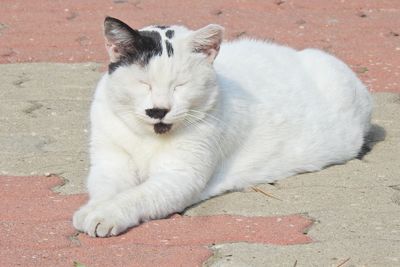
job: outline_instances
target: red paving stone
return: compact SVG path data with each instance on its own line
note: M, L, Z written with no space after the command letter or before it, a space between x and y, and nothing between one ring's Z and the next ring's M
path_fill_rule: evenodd
M300 1L278 0L263 1L255 0L239 1L219 0L212 1L202 0L193 1L177 0L164 1L152 0L93 0L83 1L39 0L35 1L17 0L2 0L0 7L0 63L33 62L106 62L101 26L105 15L114 16L126 21L136 28L151 24L182 24L196 28L211 23L218 23L226 27L226 38L231 39L241 36L250 36L272 40L298 48L317 47L333 53L346 61L360 76L372 91L387 91L400 92L399 80L400 76L400 0L304 0Z
M143 267L182 266L199 266L212 255L211 251L204 247L192 246L177 246L173 247L163 246L152 246L136 244L131 244L124 246L86 247L72 247L59 250L32 250L16 248L10 249L2 249L0 252L0 263L2 267L13 266L30 266L34 267L43 266L51 266L53 267L64 266L72 267L75 261L87 267L91 267L95 266L104 267L110 266L115 267L120 266L129 267L138 266Z
M214 244L232 242L245 242L281 245L302 244L312 242L312 239L302 233L313 224L311 220L299 215L276 217L250 217L223 215L194 217L176 215L167 219L150 221L135 228L120 236L108 238L91 238L84 234L78 234L72 227L71 218L73 213L87 198L83 195L60 195L52 192L51 188L62 183L57 177L0 177L0 191L2 198L0 209L0 266L71 266L76 261L89 266L198 266L213 254L207 247Z
M135 228L124 235L105 239L94 239L84 235L81 240L83 244L92 246L101 245L108 243L121 244L133 242L142 244L187 245L206 245L218 243L244 242L257 243L264 243L282 245L299 244L311 242L311 238L301 233L311 225L311 221L304 217L297 215L278 217L249 217L226 215L217 215L213 216L197 217L176 216L165 220L154 220ZM149 233L151 233L152 238L149 238Z

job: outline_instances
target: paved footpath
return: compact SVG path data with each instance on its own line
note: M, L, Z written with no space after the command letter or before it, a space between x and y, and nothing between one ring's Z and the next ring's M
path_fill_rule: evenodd
M254 266L400 266L400 2L396 0L313 0L292 1L278 0L205 1L107 0L69 1L40 0L36 1L2 0L0 6L0 266ZM94 239L76 232L71 225L71 215L86 199L83 186L88 167L87 143L88 133L88 110L95 85L105 67L106 57L101 29L105 15L115 16L137 27L152 24L182 24L192 27L200 27L210 23L218 23L226 27L226 39L248 36L271 40L297 48L316 47L337 55L350 65L374 94L375 106L371 139L372 151L362 160L353 160L344 165L330 167L320 172L293 176L273 185L258 185L259 191L250 190L226 194L201 203L167 219L152 221L135 228L120 236L106 239ZM280 200L266 196L263 192L271 193Z

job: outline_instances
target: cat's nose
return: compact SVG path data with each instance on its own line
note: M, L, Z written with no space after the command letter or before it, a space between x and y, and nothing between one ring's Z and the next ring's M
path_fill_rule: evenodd
M147 116L152 117L150 118L161 119L169 112L169 109L153 108L151 109L146 109L145 111Z

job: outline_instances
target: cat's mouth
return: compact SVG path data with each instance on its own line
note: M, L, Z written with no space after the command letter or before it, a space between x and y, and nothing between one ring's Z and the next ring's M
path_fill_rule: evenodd
M172 124L168 124L161 122L154 124L154 129L155 133L159 134L163 134L168 132L172 128Z

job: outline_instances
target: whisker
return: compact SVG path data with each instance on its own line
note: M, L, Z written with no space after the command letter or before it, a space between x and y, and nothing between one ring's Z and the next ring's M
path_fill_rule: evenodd
M208 118L211 119L220 124L224 127L230 128L228 124L223 121L219 118L208 113L192 109L190 109L189 112L193 112Z
M210 136L215 146L218 147L222 157L225 157L225 153L224 153L222 148L221 147L221 143L224 143L225 140L221 134L217 134L216 136L212 135L213 136ZM188 116L198 120L193 124L196 128L200 128L199 123L200 122L204 123L206 126L215 128L215 125L213 125L202 118L201 118L189 113L187 113ZM218 140L215 139L218 138Z
M200 127L199 123L197 122L199 121L193 121L188 118L186 118L185 121L189 123L186 123L186 125L192 126L199 129ZM220 145L220 143L213 138L211 140L213 141L214 145L218 148L219 152L223 158L224 156L225 158L225 155Z
M215 121L216 122L221 124L221 126L227 128L225 129L230 129L235 126L231 125L230 125L223 121L219 118L215 116L205 112L197 110L191 109L190 108L189 112L193 112L204 116ZM234 142L241 146L243 146L243 140L239 139L235 139L237 140L231 140L229 141ZM224 141L227 141L223 132L221 132L221 135Z

